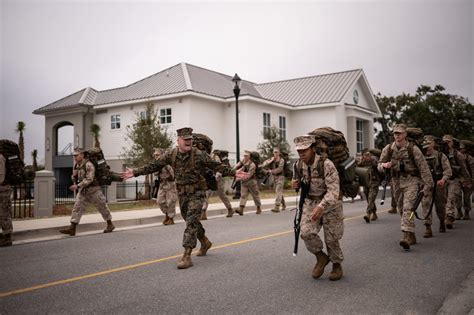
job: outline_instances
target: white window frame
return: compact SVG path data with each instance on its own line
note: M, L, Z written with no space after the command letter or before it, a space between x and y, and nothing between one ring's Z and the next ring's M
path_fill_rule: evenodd
M160 123L161 125L170 124L172 123L172 108L170 107L166 107L168 108L161 108L160 111ZM164 116L163 114L164 111ZM169 110L169 114L168 112Z
M114 114L112 115L111 116L111 125L110 125L112 130L122 129L121 128L121 115L119 114Z
M285 140L286 140L286 117L284 116L279 116L279 131L280 139Z
M140 119L145 120L147 119L147 113L149 112L145 111L140 111L139 114Z
M268 132L271 128L271 114L269 113L264 112L263 115L263 134L265 139L266 139L265 136L267 132L268 129Z
M364 143L364 121L356 119L356 152L360 152L365 148Z

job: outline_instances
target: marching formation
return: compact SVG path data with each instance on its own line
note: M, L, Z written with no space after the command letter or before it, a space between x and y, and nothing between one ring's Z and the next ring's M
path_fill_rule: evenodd
M273 148L273 157L262 162L257 152L245 151L242 159L231 168L226 150L212 150L212 140L205 135L193 133L193 129L186 127L177 130L177 146L168 150L157 148L153 154L154 160L148 164L136 169L128 169L119 175L111 173L105 163L97 163L94 154L100 154L98 158L103 160L103 154L78 148L73 151L74 161L71 190L77 192L69 227L59 232L72 236L76 235L76 229L87 204L93 204L101 214L106 224L104 233L110 233L115 229L111 214L101 189L102 185L147 174L155 174L157 203L165 216L163 225L174 225L176 200L186 224L182 242L184 252L177 265L178 270L193 267L191 252L201 243L196 256L205 256L212 245L201 222L207 219L206 211L210 194L214 190L227 209L227 217L231 218L236 213L242 216L250 193L255 204L257 216L262 211L259 190L259 179L272 180L275 191L275 201L271 211L277 213L287 208L283 192L286 178L291 178L291 187L301 194L294 221L295 239L294 256L298 251L298 239L302 239L308 251L315 255L316 262L310 274L316 280L322 276L327 265L333 263L329 279L335 281L343 277L342 264L344 257L340 244L344 232L343 197L356 198L362 185L367 204L364 222L369 223L378 220L376 200L381 184L383 188L382 205L385 198L386 187L390 184L392 196L392 208L389 213L400 213L402 237L399 242L401 247L406 250L416 243L415 220L420 219L425 227L423 238L433 237L433 207L439 221L439 233L445 233L447 229L453 229L456 220L470 220L472 187L474 171L473 143L469 141L459 141L449 134L440 139L423 133L420 128L409 128L401 123L393 127L394 141L381 149L364 149L357 160L350 156L346 141L342 133L329 127L319 128L293 139L298 157L291 168L287 155L278 148ZM0 221L3 232L0 246L12 246L11 196L13 183L21 176L22 163L15 154L15 143L2 139L0 149ZM225 192L224 177L232 177L241 184L241 196L238 209L233 209ZM422 211L421 217L416 213L420 203ZM319 234L322 229L324 234L324 242Z

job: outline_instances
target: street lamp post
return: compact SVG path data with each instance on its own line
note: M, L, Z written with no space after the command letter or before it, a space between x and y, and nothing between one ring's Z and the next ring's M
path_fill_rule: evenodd
M239 129L239 111L238 100L240 92L240 87L241 81L240 77L236 73L233 78L232 80L234 83L234 88L233 90L236 102L236 164L239 162L240 158L240 150ZM237 182L235 196L234 194L234 199L239 199L240 197L240 189L241 187L240 182Z

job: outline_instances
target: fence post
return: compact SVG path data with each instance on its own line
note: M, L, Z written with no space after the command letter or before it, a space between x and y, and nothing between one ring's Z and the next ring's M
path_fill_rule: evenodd
M107 186L107 194L108 202L111 203L117 202L117 182L112 182L110 186Z
M34 216L37 217L48 216L52 216L53 210L53 206L55 203L55 180L53 172L44 170L36 172L34 183L35 191L34 196L35 200L34 207Z
M138 182L136 179L135 184L135 197L136 195L135 199L137 202L138 198Z

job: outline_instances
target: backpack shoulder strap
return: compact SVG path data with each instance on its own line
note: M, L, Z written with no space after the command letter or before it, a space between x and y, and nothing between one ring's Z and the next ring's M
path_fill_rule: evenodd
M319 173L324 180L325 178L324 167L324 163L326 159L325 155L322 155L319 160L317 164L317 169L318 175Z

